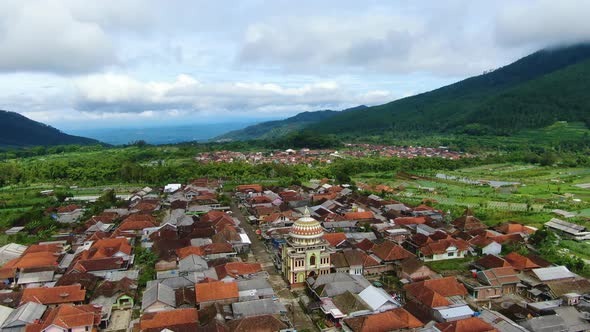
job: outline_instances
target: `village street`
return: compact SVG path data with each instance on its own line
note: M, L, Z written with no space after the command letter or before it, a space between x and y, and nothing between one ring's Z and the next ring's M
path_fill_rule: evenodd
M233 216L239 219L241 227L245 230L252 243L251 246L251 255L254 260L262 265L264 269L269 275L269 281L280 300L287 308L290 311L288 315L291 322L297 330L303 330L316 331L317 329L308 315L302 309L298 301L289 290L288 285L282 277L279 271L276 270L271 256L263 243L259 239L255 232L254 227L250 224L232 199L231 202L231 209Z

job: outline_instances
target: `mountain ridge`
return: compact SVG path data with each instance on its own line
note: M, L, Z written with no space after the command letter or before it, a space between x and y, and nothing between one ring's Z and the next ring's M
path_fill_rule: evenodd
M328 119L342 112L348 112L368 108L364 105L360 105L355 107L346 109L341 111L327 110L310 111L302 112L288 118L280 120L267 121L255 124L242 129L231 131L217 137L211 140L241 140L264 139L273 139L284 136L295 131L300 130L311 124L315 123L322 120Z
M0 147L24 147L39 146L68 145L75 144L84 145L99 144L100 142L93 139L77 136L67 134L53 127L43 123L32 120L18 113L4 110L0 110Z

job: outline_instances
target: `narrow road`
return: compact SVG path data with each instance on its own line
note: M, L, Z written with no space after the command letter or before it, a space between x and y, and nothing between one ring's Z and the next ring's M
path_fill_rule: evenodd
M264 269L269 275L269 280L276 294L289 311L289 318L296 329L301 330L317 331L317 329L308 315L302 309L298 301L289 290L287 282L283 279L281 274L275 267L271 255L264 244L255 233L255 227L250 224L244 216L231 197L231 203L230 205L233 216L239 219L242 227L249 237L252 243L251 250L252 258L257 262L261 264ZM226 193L227 197L231 195Z

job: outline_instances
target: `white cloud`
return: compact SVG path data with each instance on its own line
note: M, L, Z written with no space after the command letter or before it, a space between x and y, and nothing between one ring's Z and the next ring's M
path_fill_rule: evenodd
M172 82L160 81L143 82L125 75L111 74L96 74L77 80L75 109L87 112L125 113L134 112L181 110L195 112L245 112L249 113L291 110L330 108L339 108L362 104L376 104L385 102L395 98L390 92L383 90L360 92L353 92L333 81L323 81L295 86L284 86L272 83L248 82L223 82L203 83L188 75L180 75Z
M448 11L455 15L467 14L472 10L468 4L463 4L466 8L454 12L450 9L461 6L452 5L446 11L434 13L408 14L391 10L380 11L375 9L359 13L350 13L333 16L326 14L313 16L281 17L249 25L246 31L237 59L241 65L277 65L289 71L315 72L352 70L358 72L383 72L401 74L416 72L426 72L437 75L463 75L477 73L498 65L497 51L489 51L493 36L483 24L475 24L469 29L464 29L462 25L452 21L456 18L446 16ZM446 17L443 21L440 16Z
M61 1L22 1L3 1L0 5L0 70L12 72L21 71L38 71L64 73L92 71L112 63L115 59L113 44L100 26L94 22L82 21L73 16L71 11Z
M539 48L581 42L590 41L590 21L587 16L590 11L590 0L568 1L540 0L536 1L509 3L501 9L496 18L496 39L501 46L516 47L531 46Z

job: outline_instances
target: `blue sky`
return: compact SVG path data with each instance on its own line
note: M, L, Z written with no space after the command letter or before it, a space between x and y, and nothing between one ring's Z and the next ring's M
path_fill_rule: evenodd
M65 1L2 0L0 7L0 108L18 112L61 129L155 126L194 123L218 123L281 118L305 111L324 109L341 109L361 104L374 105L433 89L511 62L542 47L590 40L589 0L575 1L464 1L460 0L440 1L289 1L285 0L263 1L173 1L137 0Z

